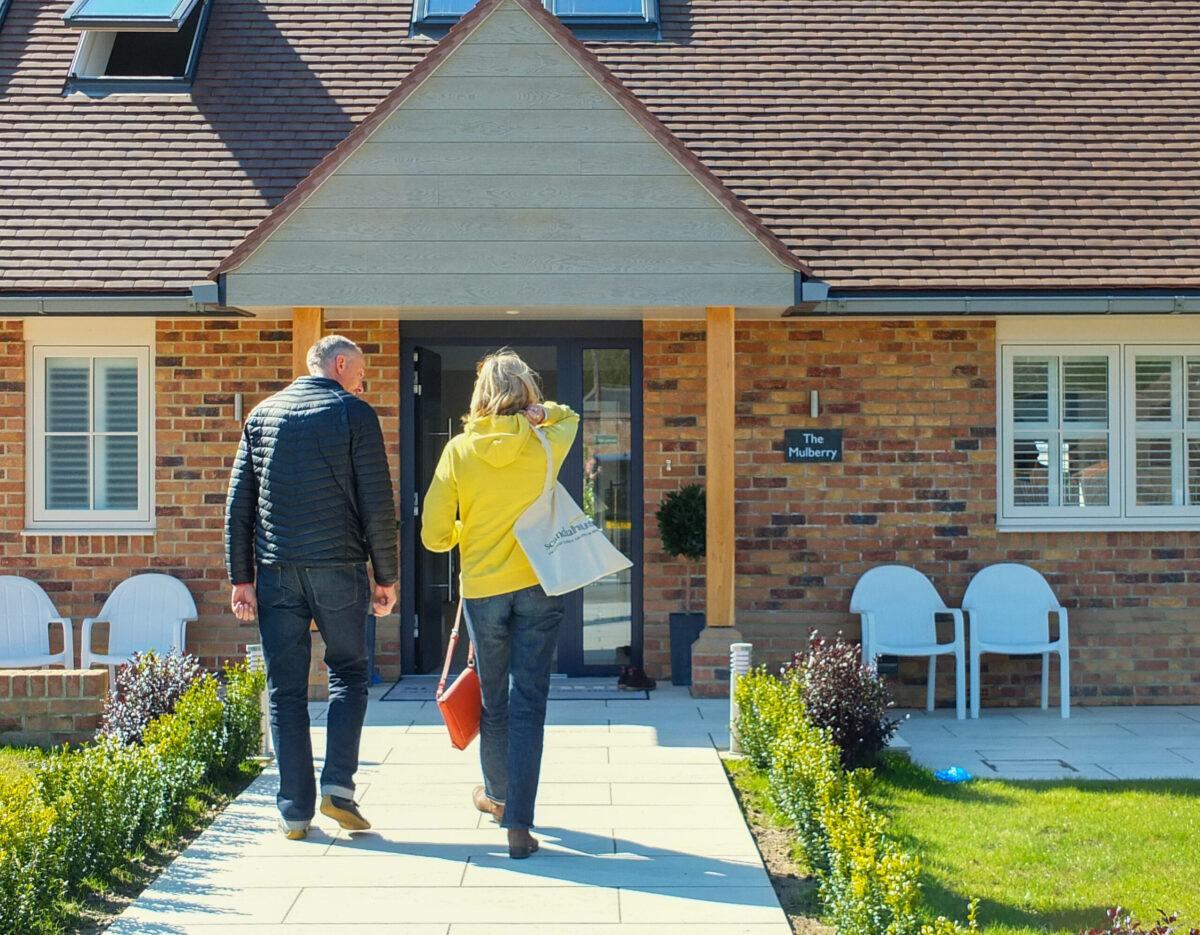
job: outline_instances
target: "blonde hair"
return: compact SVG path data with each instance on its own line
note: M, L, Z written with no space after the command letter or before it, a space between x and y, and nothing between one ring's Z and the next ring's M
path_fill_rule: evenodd
M470 403L470 411L463 418L464 422L493 415L511 415L519 413L528 407L541 402L540 378L516 353L506 348L502 348L484 357L477 366L477 375Z

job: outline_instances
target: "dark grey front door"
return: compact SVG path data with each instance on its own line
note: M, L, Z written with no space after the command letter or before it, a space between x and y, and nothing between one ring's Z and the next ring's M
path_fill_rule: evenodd
M634 568L566 596L566 615L558 647L556 671L570 675L614 675L621 664L641 665L641 497L640 342L624 337L545 337L556 329L549 327L536 337L508 333L503 340L465 335L406 337L402 351L402 424L414 427L402 441L401 495L412 508L402 530L401 659L405 672L431 672L440 668L459 595L457 552L433 555L419 544L419 509L445 442L461 430L461 417L468 409L478 360L499 347L511 347L540 374L546 398L566 403L582 415L579 436L558 477L599 526L635 562ZM406 336L415 330L406 323Z

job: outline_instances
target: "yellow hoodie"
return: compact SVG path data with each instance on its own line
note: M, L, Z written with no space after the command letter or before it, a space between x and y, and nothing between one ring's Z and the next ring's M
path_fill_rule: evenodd
M469 420L461 434L454 437L443 450L423 505L421 539L428 550L442 553L459 545L461 565L461 593L468 598L480 598L511 592L539 583L533 570L512 532L515 521L543 491L547 465L545 451L523 414ZM576 436L580 417L567 406L546 401L546 421L540 426L550 444L556 476Z

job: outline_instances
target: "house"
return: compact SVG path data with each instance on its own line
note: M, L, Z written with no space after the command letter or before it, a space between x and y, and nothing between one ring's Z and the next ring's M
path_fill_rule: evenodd
M1200 136L1200 2L1094 2L726 0L438 0L279 2L275 0L0 0L0 336L5 360L0 565L41 581L65 615L85 617L124 576L153 568L183 577L200 607L187 644L208 666L241 654L257 633L228 613L221 536L226 480L244 412L289 381L316 335L345 332L369 352L368 398L380 413L396 477L403 565L400 614L377 622L374 664L384 679L435 667L456 596L454 560L418 548L418 504L438 453L465 408L476 359L499 344L518 348L542 374L548 394L582 411L581 442L561 475L592 508L635 565L629 574L572 596L556 664L566 674L614 674L623 662L669 676L669 614L680 605L682 567L663 555L652 517L663 493L698 478L708 487L707 629L693 648L695 692L720 692L731 637L749 639L770 663L803 646L809 625L858 635L847 601L858 575L876 563L910 563L928 574L952 606L983 564L1019 560L1042 570L1071 611L1073 692L1080 703L1189 702L1200 697ZM987 657L984 704L1028 703L1038 696L1037 660ZM923 669L901 665L900 700L919 699Z

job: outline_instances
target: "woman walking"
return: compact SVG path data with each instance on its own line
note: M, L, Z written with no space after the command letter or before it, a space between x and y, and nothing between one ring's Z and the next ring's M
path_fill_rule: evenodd
M510 858L524 859L539 848L531 832L542 753L545 715L552 663L563 610L563 598L547 596L513 533L513 524L543 491L547 467L545 450L531 427L539 426L549 443L556 473L574 441L580 418L569 407L542 401L538 375L513 351L501 350L481 360L463 432L445 446L423 506L421 540L430 551L443 552L459 547L466 624L475 652L483 704L480 731L480 754L484 785L474 790L475 807L494 816L507 831Z

